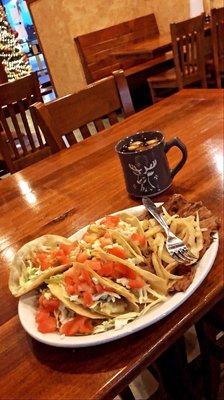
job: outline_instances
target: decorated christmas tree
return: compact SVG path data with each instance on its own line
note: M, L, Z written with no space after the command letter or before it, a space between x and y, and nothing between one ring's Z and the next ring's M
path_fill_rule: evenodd
M0 62L3 66L7 75L8 81L12 81L25 76L32 72L32 70L29 64L27 56L23 53L20 45L17 38L18 34L12 30L7 20L6 15L4 9L0 4Z

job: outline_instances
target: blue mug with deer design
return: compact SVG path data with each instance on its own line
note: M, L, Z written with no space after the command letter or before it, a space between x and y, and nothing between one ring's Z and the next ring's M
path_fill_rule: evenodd
M163 192L171 186L174 176L178 173L185 163L187 159L187 149L183 142L177 137L175 137L166 143L162 132L156 131L142 131L121 140L116 144L115 149L119 156L121 164L123 169L127 190L129 194L137 197L141 197L145 195L154 196ZM174 168L170 169L166 155L167 153L174 145L179 148L182 154L181 159Z

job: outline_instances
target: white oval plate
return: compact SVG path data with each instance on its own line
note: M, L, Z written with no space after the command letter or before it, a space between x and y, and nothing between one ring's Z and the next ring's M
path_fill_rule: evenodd
M213 265L218 250L219 238L217 232L214 236L214 240L200 261L198 262L194 279L192 283L185 292L180 292L168 297L167 301L156 306L145 315L140 317L118 330L113 330L93 335L84 336L62 337L57 333L43 334L37 330L35 319L36 309L34 305L35 303L35 290L21 297L18 306L18 312L21 323L23 327L32 337L41 342L50 345L58 347L68 347L72 348L79 347L85 347L97 345L116 340L123 337L143 329L153 324L167 316L177 308L190 297L203 281ZM138 216L145 210L143 205L131 208L121 211L127 211L131 214ZM87 230L88 226L86 226L70 237L73 240L79 240ZM113 214L120 214L118 212Z

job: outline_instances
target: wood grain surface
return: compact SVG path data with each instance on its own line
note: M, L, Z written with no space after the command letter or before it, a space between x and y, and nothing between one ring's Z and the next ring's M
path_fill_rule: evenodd
M196 321L210 309L223 295L222 231L219 252L211 272L198 289L183 305L162 321L142 331L112 343L96 347L76 350L53 348L37 342L29 337L21 326L17 314L17 300L12 297L7 286L8 273L7 268L12 257L20 246L32 239L46 233L60 234L67 236L99 217L117 210L136 205L141 202L128 197L125 187L121 167L114 149L115 143L121 138L143 129L154 129L163 131L167 140L178 135L188 148L188 161L175 178L173 185L166 193L156 197L154 201L162 201L173 193L180 193L190 200L201 200L216 214L221 216L223 183L222 179L223 163L223 89L187 89L145 110L130 117L111 128L23 170L0 182L0 305L0 396L2 400L88 399L111 398L124 388L139 372L142 368L153 361ZM170 164L175 164L181 155L173 149L169 156Z

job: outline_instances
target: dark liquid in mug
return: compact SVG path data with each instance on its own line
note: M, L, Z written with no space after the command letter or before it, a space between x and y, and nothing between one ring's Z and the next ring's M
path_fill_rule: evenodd
M141 140L130 140L130 142L126 144L123 145L121 149L122 152L136 152L136 151L140 152L148 149L152 149L155 146L160 142L157 138L151 139L144 138Z

